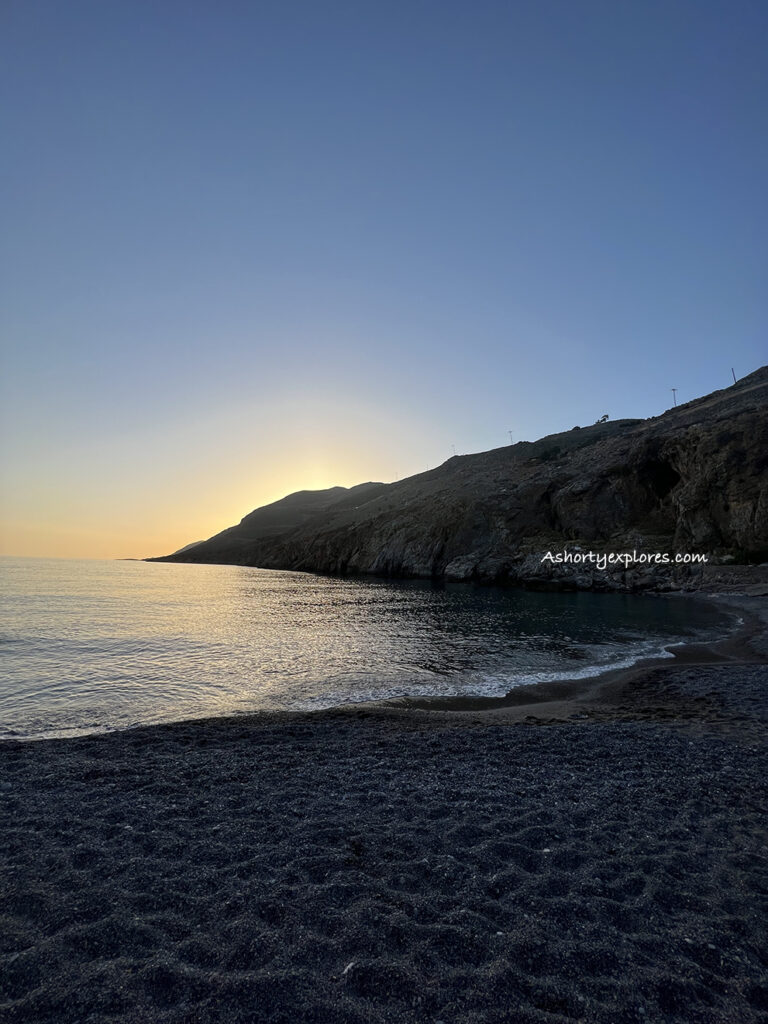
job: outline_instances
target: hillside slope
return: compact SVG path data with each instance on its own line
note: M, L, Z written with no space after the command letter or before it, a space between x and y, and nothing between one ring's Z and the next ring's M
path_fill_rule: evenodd
M434 470L391 484L364 484L356 488L298 493L249 514L239 525L185 551L167 557L171 560L224 562L311 571L527 582L553 574L540 564L543 553L577 543L593 549L699 552L751 562L768 558L768 367L764 367L731 387L680 406L652 419L608 422L486 452L452 458Z
M386 485L378 483L366 483L349 488L338 486L323 490L295 492L271 504L258 508L247 515L237 524L204 541L188 545L169 556L154 561L184 561L240 564L249 564L250 554L263 542L297 530L315 518L323 515L331 508L340 509L355 505L380 492Z

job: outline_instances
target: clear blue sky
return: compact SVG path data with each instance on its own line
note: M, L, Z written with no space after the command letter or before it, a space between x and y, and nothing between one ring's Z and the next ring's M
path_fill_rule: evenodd
M0 16L2 291L3 549L9 553L153 555L212 533L287 490L409 475L459 453L535 437L600 417L656 415L670 405L673 385L681 402L721 386L767 361L768 4L761 0L542 0L495 2L106 2L9 0Z

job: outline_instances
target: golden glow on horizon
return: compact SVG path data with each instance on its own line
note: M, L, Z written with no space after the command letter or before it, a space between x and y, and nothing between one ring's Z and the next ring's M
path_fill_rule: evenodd
M317 454L286 452L285 448L260 457L240 453L240 472L231 456L216 463L208 460L193 469L187 465L159 473L122 477L94 491L92 481L80 479L67 488L49 477L46 486L34 485L25 496L2 501L4 515L0 523L0 555L78 558L141 558L168 554L191 542L203 540L236 523L256 507L271 503L295 491L322 489L336 485L350 486L370 480L392 481L399 472L395 459L383 453L350 450L334 456L327 450ZM427 468L414 465L412 473Z
M254 509L300 490L354 485L371 480L389 481L426 470L437 463L432 424L390 404L375 405L347 397L340 400L294 395L251 407L219 408L151 430L148 425L114 436L95 434L79 445L46 443L23 458L5 458L0 474L0 554L15 556L110 558L141 558L167 554L189 543L205 539L234 524Z
M228 495L221 492L194 501L194 510L184 508L182 495L178 508L165 504L162 513L156 516L142 515L132 524L124 520L116 522L111 530L106 525L116 510L104 507L104 520L97 519L92 508L87 511L87 526L72 521L68 515L58 522L53 519L32 521L0 521L0 555L43 557L86 558L142 558L168 554L189 543L205 539L238 522L253 509L276 500L296 490L321 489L339 484L349 486L362 480L341 478L341 472L325 479L316 471L307 477L286 475L282 484L278 480L261 481L261 487L249 489L239 482ZM151 497L147 502L149 510L152 504Z

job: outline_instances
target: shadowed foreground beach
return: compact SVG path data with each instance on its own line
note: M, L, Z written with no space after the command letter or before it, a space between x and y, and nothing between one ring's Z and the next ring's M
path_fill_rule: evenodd
M704 665L672 663L634 673L599 699L559 708L558 721L545 725L536 707L456 712L380 707L182 723L94 737L0 745L3 867L0 931L0 1013L7 1024L86 1022L457 1022L674 1021L743 1024L768 1021L768 858L766 854L768 675L765 664L727 661Z

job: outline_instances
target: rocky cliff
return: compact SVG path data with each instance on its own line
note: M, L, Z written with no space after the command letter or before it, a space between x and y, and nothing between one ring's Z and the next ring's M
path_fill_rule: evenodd
M251 513L240 524L207 541L171 555L167 560L221 562L311 571L480 580L538 585L598 586L635 589L669 582L692 570L632 565L605 571L589 564L560 566L540 560L547 551L639 552L704 553L714 562L759 562L768 559L768 366L729 387L650 419L607 422L478 454L452 458L436 469L393 484L371 484L296 494Z

